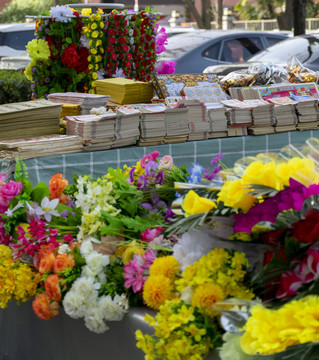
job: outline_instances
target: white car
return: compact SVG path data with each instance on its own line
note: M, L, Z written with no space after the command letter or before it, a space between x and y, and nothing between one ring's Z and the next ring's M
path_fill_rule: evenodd
M35 38L34 31L35 33L35 23L19 23L15 24L0 24L0 58L10 56L18 56L27 54L26 47L27 43Z

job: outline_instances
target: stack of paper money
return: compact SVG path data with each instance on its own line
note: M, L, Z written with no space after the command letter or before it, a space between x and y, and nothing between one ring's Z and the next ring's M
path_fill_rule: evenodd
M136 144L136 143L139 138L139 128L140 114L139 110L132 107L127 106L127 107L123 106L116 109L117 116L115 120L115 139L112 143L112 148L125 146L132 145Z
M213 138L226 137L227 135L227 119L225 114L226 108L223 104L217 103L207 103L205 104L206 110L206 116L207 120L209 123L209 129L208 138Z

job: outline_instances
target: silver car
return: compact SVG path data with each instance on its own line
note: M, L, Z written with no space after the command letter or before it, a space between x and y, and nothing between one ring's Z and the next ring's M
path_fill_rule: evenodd
M160 60L173 60L177 62L175 74L202 73L205 68L211 65L224 64L228 64L236 62L244 62L253 55L262 50L283 40L289 38L286 34L266 32L227 30L200 30L173 36L168 39L168 44L166 47L166 51L160 54Z

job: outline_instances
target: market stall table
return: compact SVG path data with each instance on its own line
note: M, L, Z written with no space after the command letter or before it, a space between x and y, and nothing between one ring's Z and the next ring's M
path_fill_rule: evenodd
M52 176L57 173L62 173L65 178L72 182L74 173L92 175L97 176L104 175L109 167L116 168L126 165L131 166L141 159L143 156L156 150L160 152L160 156L168 155L172 155L174 158L175 165L190 167L198 161L202 166L207 167L211 166L210 162L215 155L221 152L223 156L222 162L227 166L233 166L234 162L246 156L252 156L262 152L278 152L285 146L289 144L300 144L305 142L308 138L315 137L319 137L319 129L307 131L298 131L256 136L251 136L224 138L190 142L143 147L133 146L102 151L77 153L73 154L40 157L24 160L27 167L28 176L33 185L43 181L47 183ZM1 172L13 173L14 169L14 162L2 159L1 164Z

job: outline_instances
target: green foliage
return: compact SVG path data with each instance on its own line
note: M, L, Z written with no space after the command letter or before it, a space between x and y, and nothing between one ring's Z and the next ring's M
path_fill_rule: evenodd
M15 102L29 101L31 98L31 82L25 77L23 73L15 70L0 70L0 104L3 104Z
M74 281L80 276L82 271L82 267L86 264L85 259L81 256L79 248L75 246L71 253L72 253L73 256L75 261L75 266L71 269L66 269L61 272L63 276L62 282L66 287L66 291L68 291L71 287Z

